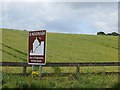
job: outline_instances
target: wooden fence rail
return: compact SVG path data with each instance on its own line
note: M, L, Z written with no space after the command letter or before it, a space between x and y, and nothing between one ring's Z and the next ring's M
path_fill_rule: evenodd
M120 66L120 62L56 62L52 63L46 63L46 65L41 66L44 67L76 67L76 72L79 73L81 65L82 66ZM28 65L28 63L22 62L0 62L0 66L10 66L17 67L15 66L22 67L23 67L23 73L25 74L26 73L26 69L27 67L31 67L33 65Z

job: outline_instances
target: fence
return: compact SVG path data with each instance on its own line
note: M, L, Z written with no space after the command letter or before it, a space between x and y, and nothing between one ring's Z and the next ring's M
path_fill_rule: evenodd
M52 63L47 63L41 67L76 67L76 72L79 73L80 69L80 67L85 66L85 67L90 66L120 66L120 62L56 62ZM17 67L15 66L22 67L23 67L23 72L21 73L26 74L26 71L27 67L31 67L32 65L27 64L29 63L21 62L0 62L0 66L10 66Z

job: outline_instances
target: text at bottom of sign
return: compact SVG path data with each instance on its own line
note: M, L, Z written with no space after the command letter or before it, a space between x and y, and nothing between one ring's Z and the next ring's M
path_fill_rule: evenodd
M42 57L38 57L34 56L36 57L30 57L30 59L45 59Z
M42 62L42 60L31 60L31 62Z

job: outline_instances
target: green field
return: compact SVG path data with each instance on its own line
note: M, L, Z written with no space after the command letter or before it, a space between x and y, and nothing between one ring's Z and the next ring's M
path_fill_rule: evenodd
M114 36L103 36L91 35L73 34L69 34L53 33L49 33L48 31L47 36L47 62L105 62L110 61L110 62L114 61L118 61L118 37ZM6 61L13 62L11 61L20 62L27 62L28 38L28 32L26 31L2 29L2 43L3 57L2 61Z
M46 62L117 62L118 60L118 37L116 36L105 36L78 34L72 34L52 33L48 32L47 35L47 45ZM55 73L57 74L54 77L54 75L50 77L48 76L44 76L42 81L38 79L40 78L39 77L31 78L31 75L27 76L21 76L17 75L17 73L21 73L22 69L23 68L15 67L3 67L3 87L6 88L15 88L17 87L22 88L26 87L30 88L34 87L39 88L37 87L56 88L108 88L115 87L115 86L118 82L118 74L114 74L106 75L103 73L90 75L92 74L78 75L72 75L74 74L63 76L59 73L74 73L76 68L72 67L50 68L43 68L43 73ZM2 49L0 49L2 52L2 61L5 62L27 62L28 48L28 31L24 30L25 31L6 29L0 29L0 33L2 30L2 43L0 43L1 46L2 44ZM95 72L118 72L118 67L80 67L81 73ZM26 72L31 73L31 68L28 68ZM10 87L11 84L9 83L14 83ZM56 73L56 69L58 70L57 73ZM16 81L20 80L19 81L19 82Z

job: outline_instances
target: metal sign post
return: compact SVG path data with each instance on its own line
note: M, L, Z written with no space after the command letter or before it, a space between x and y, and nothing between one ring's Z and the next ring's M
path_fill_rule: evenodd
M32 65L32 73L34 70L34 65ZM33 75L32 76L33 78Z
M34 70L34 65L32 65L32 73Z
M40 65L40 79L42 79L42 65Z

